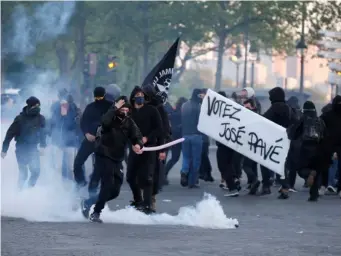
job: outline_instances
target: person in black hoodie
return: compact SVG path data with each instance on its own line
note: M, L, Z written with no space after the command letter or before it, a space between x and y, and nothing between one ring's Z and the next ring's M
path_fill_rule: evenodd
M112 102L105 99L106 90L102 87L96 87L94 90L94 95L95 101L87 105L84 111L80 121L80 126L82 131L85 136L78 151L74 161L74 175L76 183L80 186L84 186L86 183L85 176L83 170L83 166L85 162L90 155L94 153L95 147L95 138L97 129L100 124L102 116L105 114L112 105Z
M286 162L287 168L289 171L288 177L289 183L290 188L294 188L295 181L297 172L299 176L306 180L308 177L310 172L309 168L309 164L315 156L320 142L325 135L325 125L322 119L318 117L316 111L314 103L310 101L306 101L303 106L303 114L298 122L290 126L287 130L288 137L290 141L290 146Z
M153 186L156 156L156 152L145 152L140 155L136 154L134 151L130 151L128 158L127 175L127 181L131 189L133 195L133 199L131 205L148 214L153 212L152 204ZM158 110L153 106L145 103L146 96L142 88L136 86L133 90L130 97L130 102L132 106L132 110L131 117L139 128L142 134L144 146L156 146L163 130L161 117ZM142 191L143 189L143 198L142 195Z
M2 147L1 157L3 158L6 156L11 140L15 137L16 145L16 152L15 150L19 171L19 177L18 184L19 190L23 188L28 177L28 169L31 174L28 182L28 186L31 187L35 186L40 174L40 158L37 146L39 144L41 149L46 148L46 142L45 117L40 114L40 102L38 98L31 96L26 101L27 106L25 106L20 114L15 119L7 131Z
M95 204L94 212L90 216L90 221L101 223L100 214L104 207L106 202L114 199L119 195L121 186L123 182L123 177L122 162L124 159L124 153L128 140L130 140L132 146L132 150L137 154L142 154L141 150L143 146L141 132L134 122L128 115L130 108L130 104L126 103L124 98L122 96L107 113L102 118L101 126L99 127L97 131L95 151L95 172L99 174L101 182L101 186L99 195L92 195L87 199L81 201L82 213L85 218L89 218L90 207Z
M175 108L170 117L171 128L172 134L172 139L174 140L178 139L182 137L181 114L181 109L183 104L188 101L185 97L180 97L176 103ZM174 165L179 161L181 154L181 150L182 146L180 143L175 145L171 148L171 158L167 163L165 168L166 184L168 184L167 175L168 177L169 172Z
M263 116L269 120L285 128L287 128L296 121L295 116L293 113L292 109L285 101L285 94L284 90L280 87L275 87L269 91L269 98L271 102L270 108L265 112ZM271 184L270 180L271 174L271 170L261 165L261 171L263 180L262 181L263 184L262 195L270 194L271 192L270 188ZM280 193L279 199L288 199L288 185L285 180L281 180L282 185Z
M237 189L237 185L235 181L236 175L237 177L236 171L233 164L233 158L236 152L232 149L228 147L217 141L216 140L217 149L216 156L218 168L221 174L222 180L220 187L224 189L228 188L229 192L224 195L230 197L234 197L239 196L239 193ZM220 91L219 94L225 97L226 97L226 93L224 91ZM225 184L226 182L226 188L225 186L224 182Z
M147 104L155 107L158 111L160 115L162 123L162 129L159 133L159 137L157 139L157 145L162 145L171 141L171 131L169 118L164 106L164 100L168 99L165 97L161 97L153 86L149 85L143 87L144 92L147 97ZM156 154L155 166L153 186L152 207L153 211L157 210L156 209L156 196L161 189L164 183L165 177L165 162L167 154L167 149L163 149Z
M316 156L313 159L310 165L312 170L308 178L308 185L311 186L310 201L317 201L319 195L318 192L318 182L319 178L323 173L327 173L330 165L330 158L332 154L338 150L341 146L341 95L336 95L332 102L332 106L331 110L327 111L321 115L321 118L324 122L326 126L326 136L322 140L318 147ZM339 178L338 191L341 197L341 187L340 180Z
M200 174L199 178L207 182L214 182L214 178L212 176L212 166L209 157L210 138L207 135L203 134L202 133L203 141L203 145L201 157L201 163L199 172ZM201 97L204 98L207 92L207 89L202 89Z

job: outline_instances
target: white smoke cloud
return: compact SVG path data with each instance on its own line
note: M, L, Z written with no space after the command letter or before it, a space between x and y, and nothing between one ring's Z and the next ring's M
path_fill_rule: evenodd
M75 6L75 2L71 1L63 1L59 2L49 2L39 5L33 10L33 14L29 14L29 10L22 5L18 5L15 9L11 17L13 26L13 30L9 37L5 46L5 52L10 53L15 53L18 58L22 59L35 51L38 44L45 41L55 38L66 32L68 23L74 12Z

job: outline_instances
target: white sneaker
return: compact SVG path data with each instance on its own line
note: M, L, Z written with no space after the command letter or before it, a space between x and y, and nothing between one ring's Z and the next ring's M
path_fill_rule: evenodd
M337 193L336 187L335 189L333 186L329 185L327 188L327 190L331 193Z
M322 186L321 186L319 190L320 191L318 191L320 196L324 196L326 191L326 187Z

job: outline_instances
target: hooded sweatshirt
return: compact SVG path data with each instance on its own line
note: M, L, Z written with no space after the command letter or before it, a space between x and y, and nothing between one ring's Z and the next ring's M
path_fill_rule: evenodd
M200 111L201 105L201 100L198 95L201 93L201 89L194 89L190 100L183 104L181 112L182 134L185 135L191 135L202 134L198 131L197 127L199 120Z
M45 128L46 124L44 116L39 113L36 108L32 109L27 106L25 106L20 114L16 117L11 125L7 131L4 141L3 140L2 152L7 152L12 139L15 138L16 143L16 147L34 147L36 148L39 143L41 148L46 148L46 132Z
M279 87L275 87L269 91L269 98L271 102L271 105L269 109L265 112L263 116L269 120L285 128L288 128L292 122L292 112L290 107L286 104L285 99L285 93L283 89Z
M135 102L134 98L137 93L142 92L145 96L145 101L148 99L145 94L142 88L136 86L131 93L130 98L130 102L132 109L131 117L141 131L143 137L147 137L148 141L145 145L148 146L156 146L162 136L163 129L161 117L158 110L153 106L145 102L141 108L134 108Z

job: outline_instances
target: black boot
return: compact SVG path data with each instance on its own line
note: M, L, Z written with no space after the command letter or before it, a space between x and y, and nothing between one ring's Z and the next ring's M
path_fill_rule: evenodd
M92 222L98 223L102 223L104 222L100 219L100 215L99 213L95 213L95 212L91 214L89 220Z

